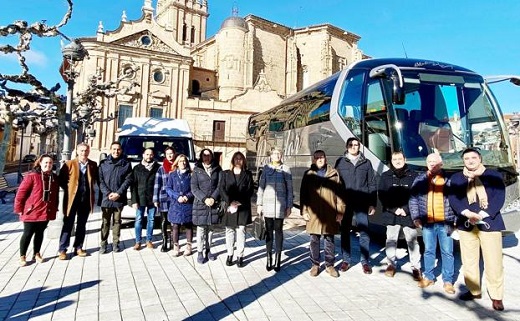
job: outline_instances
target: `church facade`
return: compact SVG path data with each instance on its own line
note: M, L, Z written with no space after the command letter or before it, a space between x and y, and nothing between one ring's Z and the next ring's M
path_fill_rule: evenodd
M88 85L89 77L97 73L103 82L113 80L137 67L138 71L129 73L121 85L126 85L131 81L137 82L139 86L124 94L98 101L104 108L102 118L118 112L116 121L94 123L95 137L90 137L89 142L94 150L106 151L112 141L117 139L117 132L127 117L160 117L185 119L189 121L197 151L206 147L215 151L226 170L232 154L238 150L244 151L249 115L267 110L279 104L283 99L365 57L357 45L361 37L329 24L316 25L293 29L250 14L241 18L235 13L223 21L217 33L207 39L208 4L206 0L157 0L156 7L152 7L152 0L145 0L140 19L128 22L124 13L117 30L105 31L101 21L95 37L80 38L91 59L84 60L79 67L80 74L77 80L76 90L80 91Z

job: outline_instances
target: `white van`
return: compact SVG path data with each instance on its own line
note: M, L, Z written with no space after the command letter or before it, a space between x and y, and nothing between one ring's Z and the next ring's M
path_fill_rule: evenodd
M177 154L185 154L193 165L195 159L195 153L193 143L192 134L187 121L182 119L138 117L134 118L127 118L120 130L117 134L118 140L121 144L124 156L132 163L132 167L141 162L144 149L151 148L154 150L155 160L162 163L164 156L164 151L166 147L170 146L174 148ZM122 213L122 219L135 219L135 210L129 206L125 206ZM131 200L129 188L128 193L128 199Z

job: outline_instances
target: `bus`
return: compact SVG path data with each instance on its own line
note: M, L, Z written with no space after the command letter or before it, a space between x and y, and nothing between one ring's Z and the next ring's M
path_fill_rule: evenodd
M325 150L330 165L345 154L345 143L349 137L355 136L361 140L361 150L370 161L377 176L389 168L392 151L403 151L411 168L418 171L425 171L426 156L432 152L439 152L445 162L443 167L449 174L463 169L461 151L468 147L480 148L484 165L498 170L502 173L506 187L507 196L505 209L519 198L518 175L511 150L507 129L498 102L481 75L462 67L442 62L416 59L390 58L362 60L295 94L268 111L252 115L249 119L246 152L248 167L253 171L256 181L260 177L262 167L269 159L268 153L275 146L283 151L284 162L292 169L295 203L299 204L299 190L303 174L310 167L313 152L318 149ZM517 231L520 227L520 217L515 210L504 214L507 229ZM377 224L377 214L370 218ZM511 82L518 84L515 77Z

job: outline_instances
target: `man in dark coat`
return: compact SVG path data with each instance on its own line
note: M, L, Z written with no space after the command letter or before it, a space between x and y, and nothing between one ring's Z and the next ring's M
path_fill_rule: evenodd
M399 151L392 154L390 169L382 174L379 182L378 195L383 208L382 217L382 223L387 227L386 236L386 253L388 264L385 275L391 277L395 275L397 265L396 254L396 250L400 231L403 230L408 247L408 254L412 269L413 280L420 281L421 276L420 249L417 239L417 230L411 218L408 204L410 196L410 189L417 174L409 169L403 152Z
M123 157L121 144L116 141L111 144L110 154L106 159L101 162L99 169L100 188L102 197L101 207L102 211L101 239L100 250L101 255L107 253L107 242L110 230L110 224L113 219L112 238L113 236L113 248L114 252L121 252L119 242L121 222L121 215L123 207L127 204L127 190L131 183L132 179L132 171L131 164Z
M141 246L142 219L143 221L145 210L147 213L147 221L146 248L153 249L152 239L153 235L154 221L156 210L153 200L155 177L160 166L154 159L154 153L152 148L146 148L142 155L142 161L133 168L131 190L131 203L133 208L136 212L135 229L135 237L136 235L134 250L139 250Z
M346 211L341 223L341 244L343 259L340 269L343 273L350 268L351 261L350 232L352 225L352 218L354 218L360 235L361 261L364 274L372 274L372 269L369 260L369 254L370 238L368 233L369 229L369 224L368 215L375 215L375 208L377 204L377 184L373 168L371 163L360 151L360 140L354 136L348 139L346 144L347 150L344 157L340 157L336 162L335 168L339 173L345 188L343 197L346 204Z
M500 211L505 201L505 187L502 176L498 171L486 168L482 163L481 153L475 148L467 148L462 155L464 166L463 171L453 175L450 181L450 204L458 216L457 225L459 230L461 255L465 282L468 291L460 295L460 299L466 301L481 298L480 253L482 253L487 291L492 301L492 308L499 311L504 310L503 302L504 288L504 276L502 248L502 236L501 232L505 227Z

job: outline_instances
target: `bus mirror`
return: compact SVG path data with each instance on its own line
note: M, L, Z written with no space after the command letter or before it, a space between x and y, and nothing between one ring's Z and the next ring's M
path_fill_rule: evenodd
M379 78L390 79L392 82L392 102L395 104L400 105L404 104L405 98L404 87L404 83L400 68L393 64L386 64L373 68L368 75L372 78Z
M403 105L405 102L405 94L404 87L403 87L398 75L394 72L391 78L392 80L392 100L394 104L399 105Z

